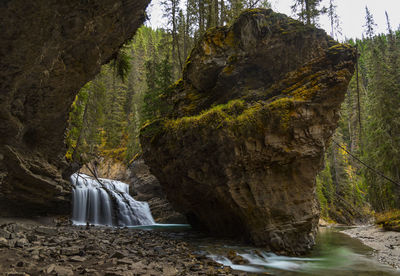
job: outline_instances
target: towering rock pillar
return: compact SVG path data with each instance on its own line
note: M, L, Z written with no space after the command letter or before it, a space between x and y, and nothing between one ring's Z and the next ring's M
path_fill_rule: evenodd
M324 151L337 125L339 116L338 112L354 70L355 52L351 46L336 43L322 30L306 25L270 10L250 10L241 14L232 26L209 30L193 50L184 70L183 78L164 93L166 116L146 125L141 132L141 141L145 160L166 191L169 199L181 213L185 213L193 225L217 235L243 238L277 252L296 254L304 253L312 246L319 214L315 191L315 178L323 163Z

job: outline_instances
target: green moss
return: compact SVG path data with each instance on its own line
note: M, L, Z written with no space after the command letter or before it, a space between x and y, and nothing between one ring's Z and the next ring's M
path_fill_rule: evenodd
M157 119L152 121L147 120L144 124L140 130L140 136L148 140L149 139L150 139L150 143L154 142L154 141L164 130L164 125L165 121L162 119Z
M209 131L213 129L217 129L224 127L231 130L238 135L255 135L259 134L263 135L266 127L272 124L268 120L272 119L279 124L280 131L287 131L291 117L294 113L294 103L292 98L280 98L268 103L258 102L249 107L243 100L233 100L225 104L215 106L204 112L195 116L189 116L166 121L165 128L176 136L181 137L187 132L197 129L196 133L202 133L202 131Z
M291 116L294 115L294 103L295 99L286 97L282 98L280 98L273 101L269 103L269 108L271 111L275 116L273 116L279 119L279 125L282 130L286 130L288 129Z
M228 57L228 62L230 63L234 63L238 61L238 56L236 55L232 55Z
M381 213L377 213L375 216L375 220L376 224L380 225L386 230L391 231L395 231L400 232L400 210L391 210Z
M255 13L260 13L266 10L259 8L254 8L252 9L248 9L243 12L244 13L250 13L248 14Z
M212 54L215 50L213 49L218 48L225 49L236 46L235 45L235 36L233 31L229 30L225 27L222 27L218 28L212 28L207 31L205 35L202 43L202 47L205 54L208 55Z
M353 50L353 54L356 55L355 48L349 44L337 44L332 46L327 50L327 54L331 55L335 55L340 54L347 53L350 51L348 50Z
M190 114L194 112L198 107L199 103L200 98L201 100L201 95L196 92L198 91L193 91L193 90L186 93L185 98L185 104L182 109L185 113Z
M196 127L200 125L207 127L216 128L220 127L224 121L228 121L235 115L244 111L245 105L244 101L240 100L234 100L224 104L215 106L204 112L198 115L194 116L189 116L167 121L166 124L166 128L174 131L175 132L190 127L188 128Z
M204 41L202 46L204 54L207 55L211 55L212 51L212 48L210 43L206 41Z
M229 46L232 47L236 46L235 45L235 35L233 31L231 30L226 34L225 38L224 43Z
M176 86L175 87L183 85L183 79L182 78L178 79L173 85L172 83L172 86Z
M232 73L234 69L234 66L233 65L229 65L225 67L224 66L223 73L224 73L228 75Z
M354 48L349 44L345 43L341 44L343 43L338 43L340 44L337 44L329 48L328 51L337 50L346 50Z

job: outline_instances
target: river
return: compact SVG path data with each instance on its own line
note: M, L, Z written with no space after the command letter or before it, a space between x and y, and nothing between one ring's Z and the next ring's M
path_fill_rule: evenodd
M71 180L74 185L73 200L73 219L75 225L83 225L89 224L115 226L132 228L131 230L137 229L157 231L167 231L172 238L181 239L190 243L197 254L206 256L222 265L231 267L232 269L262 275L268 274L285 276L298 275L318 275L331 276L352 275L356 276L400 275L400 271L376 261L373 250L358 240L340 232L344 228L321 228L317 236L316 245L308 256L298 257L279 256L259 248L241 245L234 241L218 240L206 237L191 230L189 225L170 225L156 224L153 219L147 203L134 200L129 194L129 186L122 182L106 179L95 180L87 175L72 175Z
M317 236L316 245L309 255L302 257L294 257L278 256L258 248L243 246L237 246L230 244L215 242L209 243L203 240L197 242L198 249L209 257L222 264L230 266L234 269L248 272L255 275L264 275L268 273L281 276L308 275L340 276L344 275L349 276L373 276L400 275L400 271L396 270L389 266L381 264L375 259L373 249L365 245L358 240L350 237L340 232L341 228L321 228ZM233 250L249 263L245 265L235 265L227 258L228 252Z

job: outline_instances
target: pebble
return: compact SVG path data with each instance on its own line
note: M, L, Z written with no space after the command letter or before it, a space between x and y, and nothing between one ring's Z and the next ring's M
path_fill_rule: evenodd
M79 274L86 275L120 275L124 276L135 275L163 275L167 276L190 275L243 275L243 272L234 272L231 268L222 266L202 255L196 254L189 244L181 240L180 235L165 232L91 227L87 229L66 225L60 225L56 227L31 225L24 225L19 222L0 226L0 267L6 267L10 271L4 271L4 275L10 275L21 276L51 274L70 276Z

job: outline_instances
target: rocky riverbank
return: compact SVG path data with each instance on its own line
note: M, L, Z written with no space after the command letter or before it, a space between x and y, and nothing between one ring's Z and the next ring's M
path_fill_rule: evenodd
M366 245L374 249L377 258L379 262L383 263L388 264L395 268L400 269L400 232L385 231L381 228L372 225L368 226L363 226L341 231L353 238L356 238L360 240Z
M0 225L0 275L116 275L246 275L245 273L233 271L230 267L225 267L201 255L195 253L194 248L188 243L179 238L180 234L169 232L92 227L88 229L64 225L52 225L40 223L36 221L9 221L1 220Z

